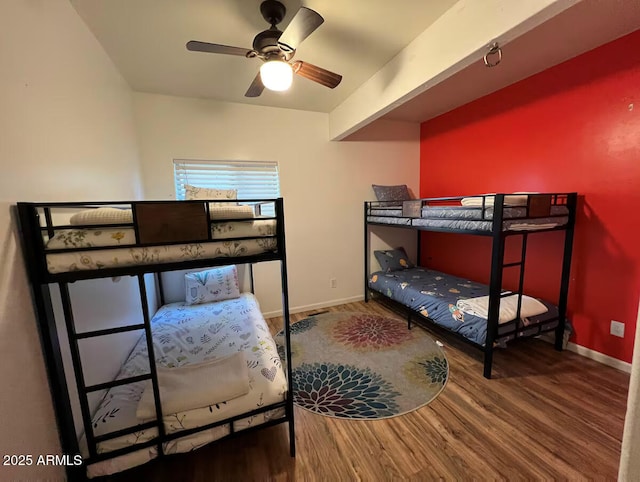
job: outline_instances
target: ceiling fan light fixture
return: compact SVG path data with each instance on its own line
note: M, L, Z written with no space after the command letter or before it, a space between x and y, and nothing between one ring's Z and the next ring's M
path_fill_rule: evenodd
M265 62L264 62L260 69L260 74L262 82L267 89L275 91L285 91L289 89L292 83L293 71L289 63L281 60L270 60Z

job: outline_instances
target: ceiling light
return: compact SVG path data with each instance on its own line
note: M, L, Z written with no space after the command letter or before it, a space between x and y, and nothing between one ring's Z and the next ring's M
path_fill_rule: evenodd
M279 60L271 60L266 62L261 66L260 71L261 79L264 86L268 89L275 91L285 91L291 86L293 74L291 66L286 62Z

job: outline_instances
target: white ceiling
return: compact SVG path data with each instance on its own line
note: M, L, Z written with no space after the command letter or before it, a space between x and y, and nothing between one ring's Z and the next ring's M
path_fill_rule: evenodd
M296 77L291 90L281 93L265 90L259 98L248 98L243 96L259 69L260 60L234 56L186 51L185 44L189 39L249 48L255 35L268 27L259 11L261 0L70 0L78 12L132 88L136 91L332 113L342 103L374 75L396 68L391 60L417 37L449 17L459 16L477 0L305 0L281 0L287 8L287 14L279 27L282 31L302 4L319 12L326 20L298 49L294 58L307 61L343 75L343 82L333 91L301 77ZM439 83L396 101L391 99L394 110L384 109L370 118L368 122L378 118L416 122L422 122L640 28L640 0L557 0L567 5L537 27L523 27L515 38L503 46L505 59L497 68L487 69L480 59L467 66L451 67ZM488 22L506 7L495 0L495 9L482 14L477 22ZM469 35L473 32L463 32L456 35Z
M640 0L583 0L575 5L503 46L503 61L495 68L487 68L479 56L477 61L438 84L413 98L385 115L385 119L420 122L430 119L544 70L640 28ZM636 51L628 54L637 55Z
M287 9L287 15L278 28L284 29L301 4L320 13L326 21L298 49L295 57L343 75L341 84L332 90L300 77L295 77L293 87L286 93L266 91L258 98L245 98L244 94L259 69L260 60L233 56L186 51L186 41L195 40L251 48L254 35L269 27L259 12L260 0L70 0L74 7L102 45L124 77L135 91L222 100L226 101L325 112L330 112L453 5L457 0L307 0L281 0Z

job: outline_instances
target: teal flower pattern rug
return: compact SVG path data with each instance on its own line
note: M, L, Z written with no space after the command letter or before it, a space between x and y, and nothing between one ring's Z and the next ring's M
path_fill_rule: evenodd
M437 397L446 385L449 372L448 362L443 350L425 331L418 327L408 330L406 321L373 314L348 312L336 312L312 316L291 325L292 362L294 401L300 407L325 416L350 419L378 419L398 416L426 405ZM284 359L284 338L281 331L275 338L281 358Z

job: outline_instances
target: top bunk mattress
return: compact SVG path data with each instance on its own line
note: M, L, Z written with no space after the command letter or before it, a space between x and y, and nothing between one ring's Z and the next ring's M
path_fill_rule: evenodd
M233 264L228 258L237 258L239 262L279 259L282 254L278 244L284 235L279 228L284 218L282 198L272 199L217 200L153 201L114 201L51 203L19 202L17 207L30 274L38 282L49 282L55 279L80 279L128 274L147 270L149 265L157 265L159 270L170 269L183 262L188 267L204 266L207 262Z
M67 251L46 254L48 271L52 274L83 270L91 270L108 268L184 261L222 257L238 257L255 255L275 251L277 247L275 219L253 219L245 221L223 221L212 223L211 230L212 241L192 243L137 247L133 246L136 242L135 232L133 228L97 228L56 230L55 235L47 242L46 250L69 250ZM98 247L110 248L102 250L98 249L74 251L75 248L95 248ZM116 246L128 246L122 248Z
M448 198L447 204L458 203L462 205L426 205L431 201L427 199L410 201L404 210L402 205L376 202L368 203L366 211L367 217L367 222L381 224L451 230L476 231L492 232L494 209L492 196L483 197L455 198ZM566 225L569 220L569 210L567 206L562 204L547 206L547 216L530 216L527 206L527 195L518 196L506 196L502 212L502 231L519 231L549 229Z

